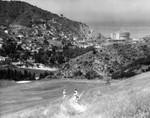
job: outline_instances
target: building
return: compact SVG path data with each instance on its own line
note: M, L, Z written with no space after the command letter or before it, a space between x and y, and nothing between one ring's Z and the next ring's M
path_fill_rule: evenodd
M0 56L0 61L5 61L6 57Z
M7 34L8 34L8 30L3 31Z
M126 40L130 39L130 32L126 31L121 31L117 32L111 33L111 39L116 40Z

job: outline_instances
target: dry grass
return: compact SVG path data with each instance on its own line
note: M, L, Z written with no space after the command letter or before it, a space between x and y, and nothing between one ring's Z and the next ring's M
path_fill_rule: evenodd
M79 102L81 102L87 106L88 108L85 112L81 113L79 113L72 107L71 106L69 102L69 96L67 99L58 101L49 105L47 105L42 108L36 110L31 113L29 113L24 116L18 117L21 118L150 118L150 81L149 76L150 78L150 73L147 73L134 77L127 80L124 80L118 83L113 83L112 85L108 86L103 86L91 89L83 95Z
M89 90L88 92L84 94L80 101L88 106L88 108L86 112L80 114L71 107L70 108L69 100L67 99L59 103L57 103L57 108L56 106L51 109L48 110L52 112L49 112L46 117L47 118L150 118L150 81L149 76L145 75L137 76L134 78L129 79L131 80L126 80L119 83L112 84L111 86L100 87Z
M135 87L138 85L131 84L133 85L129 87L129 83L128 83L121 88L118 86L112 86L101 88L96 88L92 90L91 90L87 93L85 95L81 100L84 104L89 105L88 110L81 114L79 114L73 109L69 106L68 101L63 102L62 104L65 108L65 111L64 109L60 109L60 111L52 118L150 118L150 83L145 82L145 88L143 83L141 86ZM128 89L125 88L128 87Z
M141 80L139 77L130 81L126 81L122 82L119 84L114 85L107 87L109 86L102 88L97 88L92 90L88 92L85 98L82 100L88 103L92 103L89 105L91 105L86 113L82 114L75 118L150 118L150 82L149 78L143 78L141 75Z
M112 96L108 95L103 96L103 98L100 98L96 100L89 110L86 115L86 118L91 118L91 116L93 116L101 118L149 118L150 116L150 94L141 94L137 95L133 94L134 95L129 95L126 93L117 93L119 94L110 95Z

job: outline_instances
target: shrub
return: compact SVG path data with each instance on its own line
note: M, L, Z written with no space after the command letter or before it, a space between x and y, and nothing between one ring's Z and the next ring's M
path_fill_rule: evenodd
M54 76L54 72L49 72L49 77L53 78L52 77Z
M79 70L78 70L74 72L74 76L77 77L78 76L82 76L84 74Z
M98 74L93 70L91 70L87 72L85 76L85 78L89 79L87 80L95 79L97 76L98 78Z

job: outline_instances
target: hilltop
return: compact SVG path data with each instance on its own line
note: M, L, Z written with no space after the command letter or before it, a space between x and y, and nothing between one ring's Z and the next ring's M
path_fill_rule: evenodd
M29 4L25 2L19 1L0 1L0 25L9 26L15 27L24 26L28 28L33 28L33 24L34 26L38 25L42 30L50 30L53 26L53 30L57 30L57 35L62 31L66 36L66 32L69 36L69 34L77 38L81 39L95 37L94 35L99 36L100 34L93 33L86 24L79 22L70 20L62 15L58 15L45 10L43 10L35 6ZM44 25L43 27L41 26Z

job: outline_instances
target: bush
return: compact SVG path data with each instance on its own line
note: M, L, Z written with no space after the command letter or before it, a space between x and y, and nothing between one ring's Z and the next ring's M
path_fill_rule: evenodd
M49 77L53 78L54 74L54 72L49 72Z
M17 71L18 70L7 68L9 69L0 69L0 79L3 80L13 80L17 81L28 80L35 80L35 73L30 73L29 71L25 70L23 71L25 72Z
M84 74L79 70L78 70L74 72L74 76L77 77L78 76L82 76Z
M85 76L85 78L87 78L89 80L94 79L98 77L98 74L93 70L91 70L87 72Z

